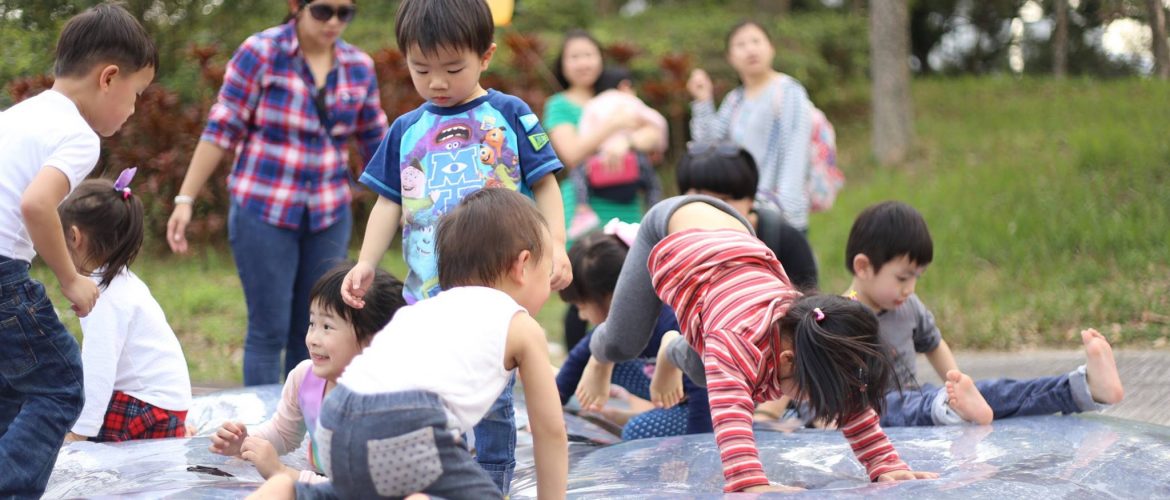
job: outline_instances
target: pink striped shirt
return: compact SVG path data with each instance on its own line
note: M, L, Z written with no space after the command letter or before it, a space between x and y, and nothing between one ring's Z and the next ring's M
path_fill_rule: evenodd
M760 462L752 428L754 403L781 397L777 357L775 325L801 294L794 289L775 255L760 241L746 233L732 230L687 230L666 237L654 246L647 265L657 294L676 311L685 338L704 360L713 425L723 464L726 492L740 491L749 487L769 484ZM871 409L843 425L841 429L858 459L866 469L871 480L887 472L910 469L899 457L878 423L878 415Z

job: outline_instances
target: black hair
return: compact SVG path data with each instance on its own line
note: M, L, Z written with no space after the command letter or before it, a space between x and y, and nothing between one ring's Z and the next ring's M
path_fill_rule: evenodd
M575 241L568 253L574 279L569 286L559 292L562 300L569 303L579 303L584 302L602 304L611 297L614 291L629 248L615 236L594 231Z
M565 49L569 42L575 39L585 39L591 42L598 50L602 55L602 74L606 68L604 61L604 56L600 42L588 32L582 29L576 28L568 31L565 35L553 66L553 74L556 80L562 89L568 89L570 84L564 74L564 55Z
M757 28L762 32L769 43L772 43L772 38L767 28L759 22L754 20L745 19L738 22L729 30L725 39L725 52L730 52L731 44L731 39L741 30L746 27L753 26Z
M796 400L806 399L813 416L843 425L871 407L880 415L884 409L885 394L898 386L888 348L880 338L878 320L871 310L859 302L835 295L809 295L798 299L780 320L781 337L792 338L794 374L798 394L790 395ZM818 320L818 309L822 315Z
M594 93L597 94L609 90L616 89L624 82L634 83L633 73L627 68L623 66L611 66L603 69L597 80L594 84Z
M354 262L343 262L328 271L316 281L310 291L310 303L320 305L338 315L352 326L359 343L364 343L384 328L398 310L406 305L403 293L403 283L385 270L376 267L373 280L363 297L365 303L363 308L357 309L351 307L343 300L341 292L345 276L354 266Z
M737 199L754 198L758 188L759 174L755 159L745 150L729 144L692 146L680 161L676 171L676 178L680 193L685 193L692 189L721 194Z
M85 257L92 264L104 266L99 285L102 289L109 285L116 276L136 259L144 240L144 209L141 201L134 193L127 196L121 191L115 190L113 182L107 179L91 179L82 182L58 207L58 213L63 227L68 235L71 227L76 226L86 238Z
M869 260L876 274L886 262L905 256L915 265L924 266L933 261L933 243L924 218L917 210L905 203L894 201L887 201L869 207L862 211L855 220L847 240L845 262L848 272L854 273L853 262L857 255L864 254Z
M494 23L490 9L485 0L403 0L398 7L395 23L396 40L400 51L405 55L416 43L424 54L434 54L441 48L452 50L471 50L482 56L490 49L494 35Z
M547 223L533 201L517 192L501 188L487 188L475 192L465 197L456 208L442 217L438 226L435 244L438 256L439 282L442 290L460 286L491 286L506 274L520 253L525 250L530 252L534 260L539 260L549 249L544 246L544 233L548 231Z
M67 21L57 41L54 70L56 77L80 77L99 64L114 64L123 72L134 73L146 67L158 68L159 58L157 47L141 23L120 4L106 2L90 8Z

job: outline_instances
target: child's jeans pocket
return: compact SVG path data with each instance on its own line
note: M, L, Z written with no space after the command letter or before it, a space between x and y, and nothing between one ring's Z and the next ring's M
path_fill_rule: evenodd
M402 496L421 491L436 481L442 474L442 465L435 437L435 428L429 426L399 436L367 442L368 462L372 481L378 494L384 496Z
M4 359L0 366L0 376L10 379L25 376L37 366L38 360L31 336L39 335L34 329L35 323L30 319L26 307L18 307L11 310L14 314L0 320L0 359Z

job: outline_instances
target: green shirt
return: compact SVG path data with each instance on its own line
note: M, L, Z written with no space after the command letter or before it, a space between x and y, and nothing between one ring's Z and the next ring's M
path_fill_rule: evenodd
M543 124L545 131L550 131L559 125L568 124L576 126L580 120L582 113L582 107L574 103L563 92L552 95L546 100L544 111Z

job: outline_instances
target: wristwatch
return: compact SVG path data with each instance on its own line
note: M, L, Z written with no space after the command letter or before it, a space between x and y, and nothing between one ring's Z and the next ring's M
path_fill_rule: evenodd
M175 205L186 204L194 204L194 197L185 195L178 195L174 197L173 201Z

